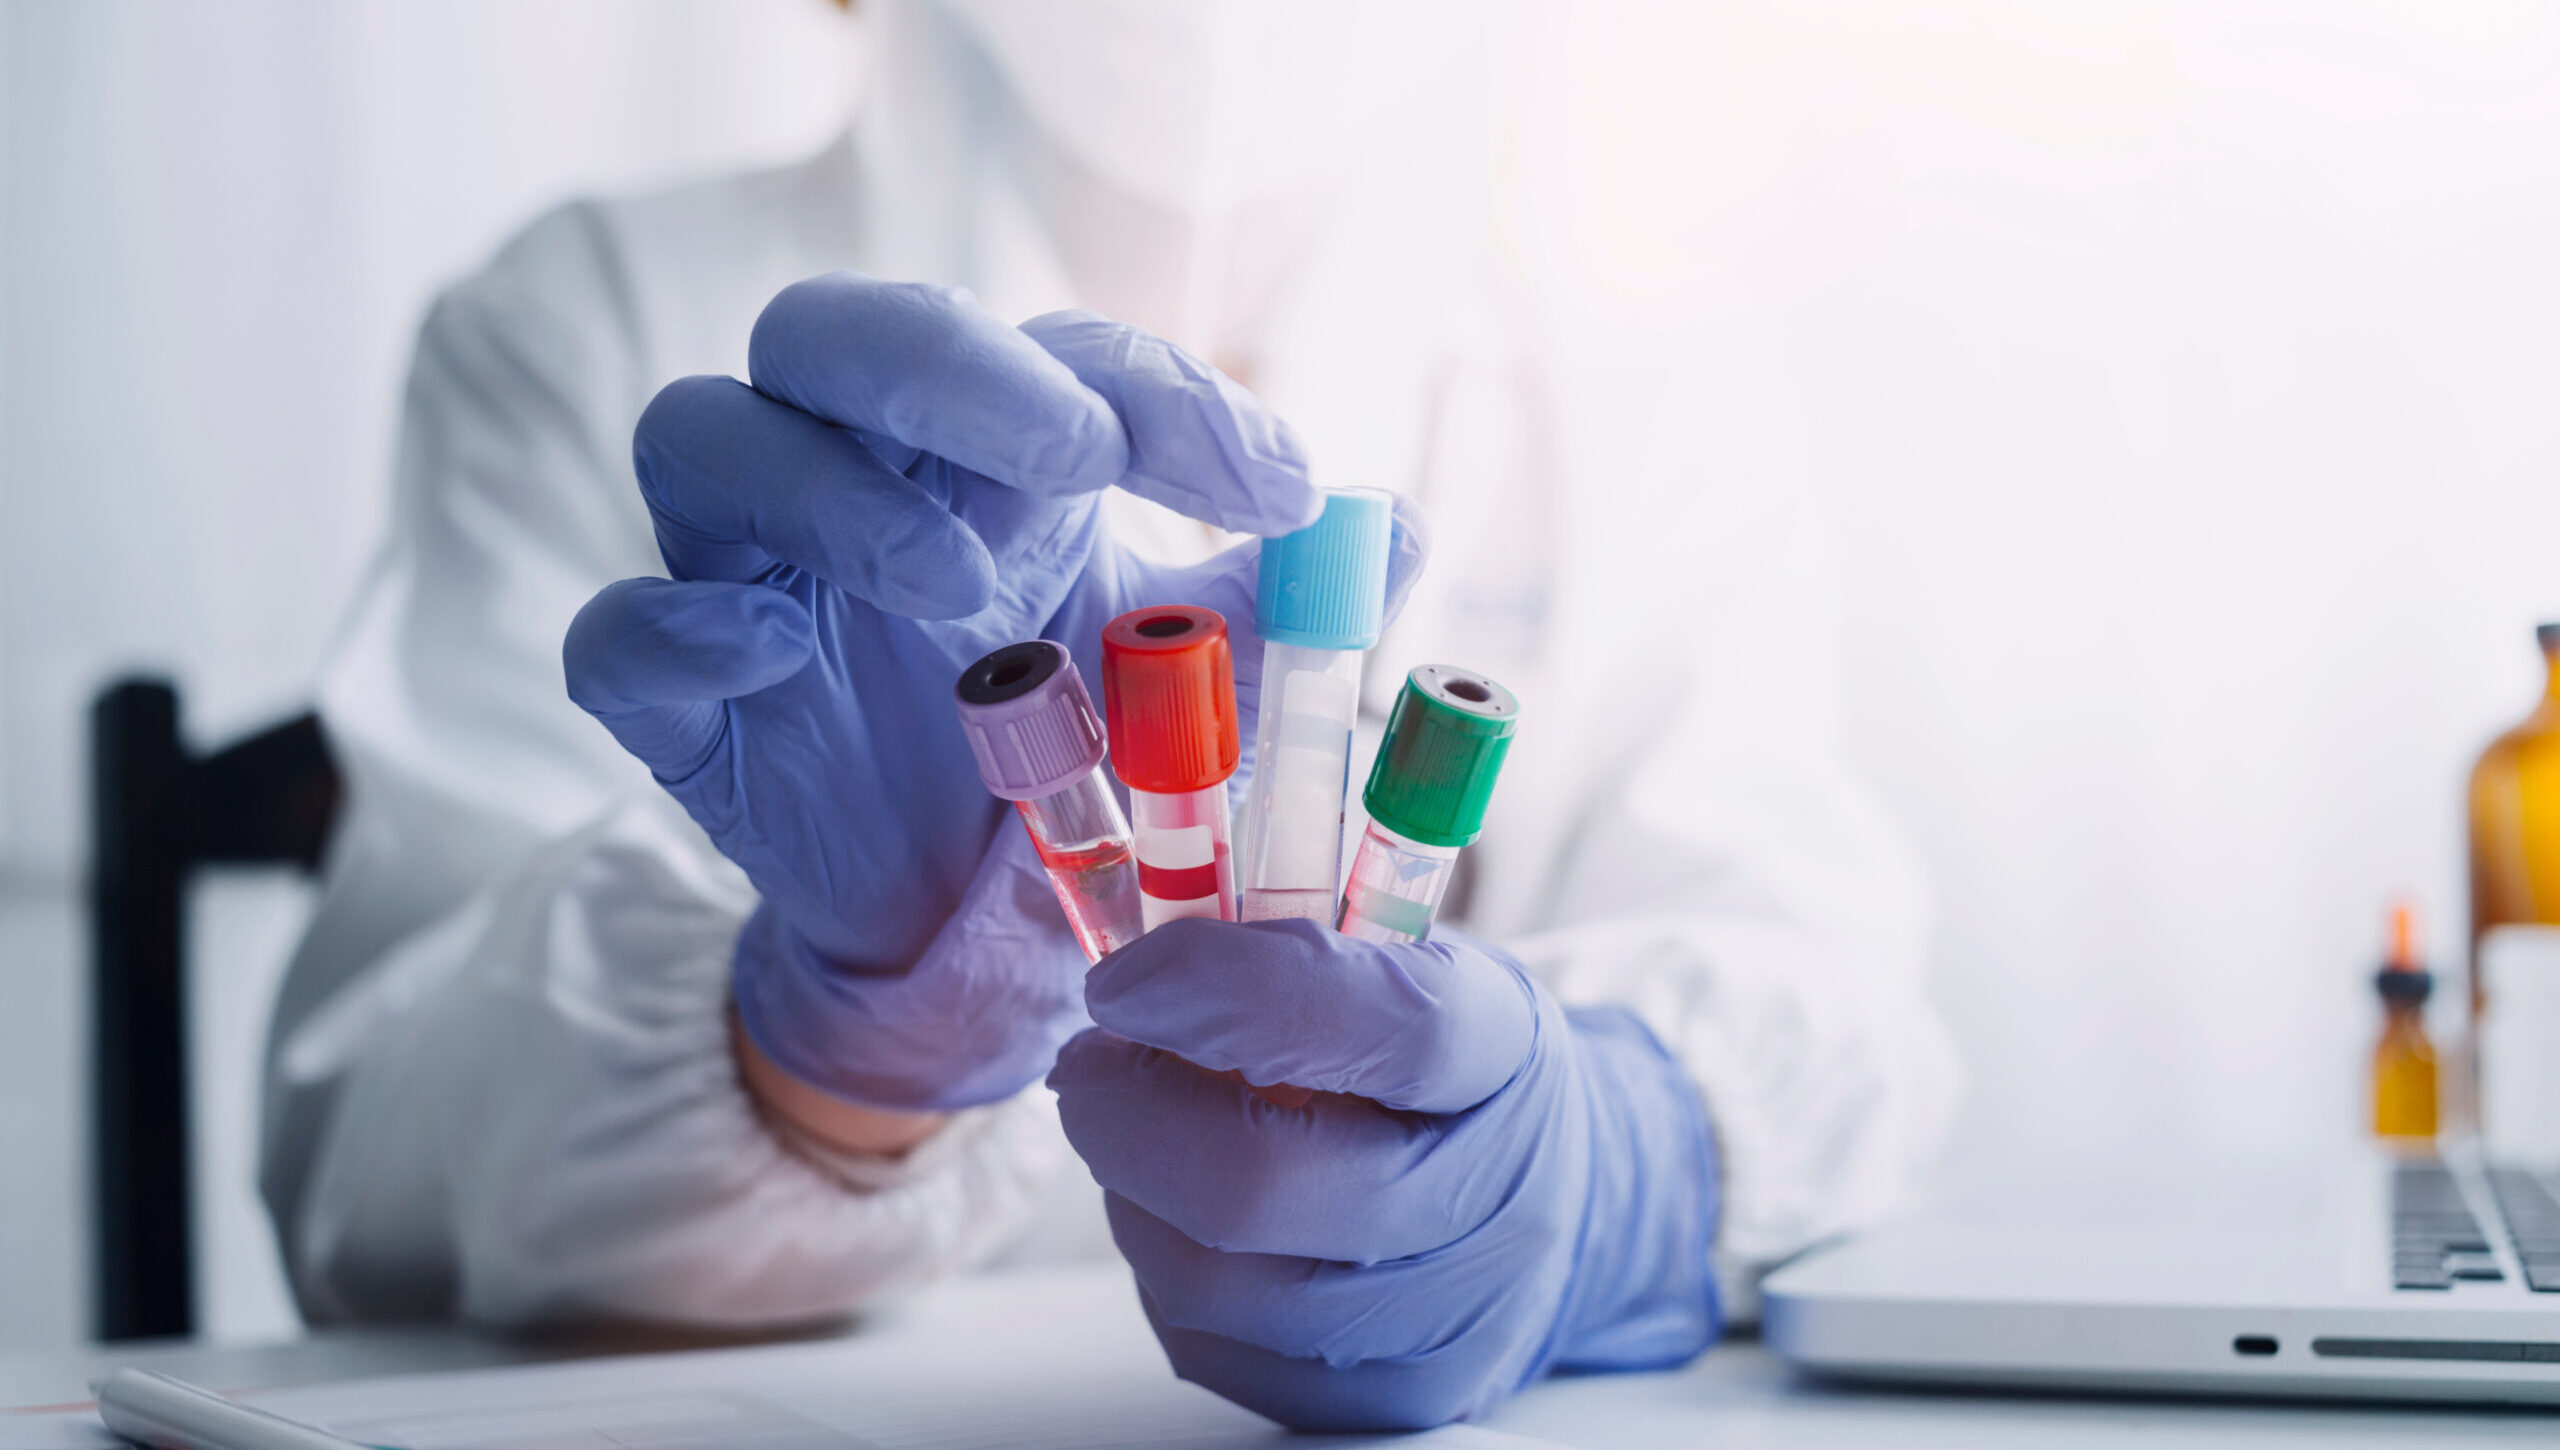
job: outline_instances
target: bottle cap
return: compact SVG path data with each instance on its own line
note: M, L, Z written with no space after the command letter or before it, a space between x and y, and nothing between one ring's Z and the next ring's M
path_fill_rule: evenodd
M1256 629L1266 641L1311 648L1336 650L1367 649L1375 646L1383 626L1387 568L1392 528L1392 495L1377 489L1327 489L1320 519L1303 529L1265 542L1260 556L1255 613Z
M1427 845L1454 848L1472 844L1481 833L1484 815L1518 719L1520 705L1510 691L1480 674L1452 666L1426 665L1413 669L1396 701L1362 799L1370 818L1401 835Z
M2387 940L2386 967L2410 971L2423 970L2415 902L2406 898L2393 901L2387 916Z
M1177 794L1217 785L1232 776L1241 756L1230 647L1225 619L1215 611L1195 606L1166 606L1132 611L1114 618L1102 631L1105 708L1115 772L1129 788L1161 794Z
M2388 947L2385 963L2376 976L2376 990L2387 1003L2425 1003L2432 991L2432 974L2426 970L2419 945L2415 904L2403 898L2393 904L2388 917Z
M2376 991L2387 1004L2424 1004L2432 994L2433 976L2429 971L2385 967L2375 975Z
M2536 635L2538 646L2547 653L2560 652L2560 622L2546 622L2536 625Z
M1066 787L1099 766L1107 755L1103 729L1068 651L1055 642L1036 640L1003 646L964 669L953 689L961 722L988 791L1005 800L1039 799Z

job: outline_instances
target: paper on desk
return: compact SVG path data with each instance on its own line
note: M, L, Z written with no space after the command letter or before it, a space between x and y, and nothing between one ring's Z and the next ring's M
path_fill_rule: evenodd
M357 1441L412 1450L1083 1450L1105 1447L1267 1447L1271 1450L1392 1444L1423 1450L1519 1450L1544 1443L1462 1425L1419 1436L1300 1437L1177 1379L1162 1367L1116 1354L1097 1356L1070 1338L1033 1362L940 1362L862 1341L591 1361L573 1364L387 1378L244 1396L259 1405ZM0 1415L0 1450L123 1450L91 1414Z

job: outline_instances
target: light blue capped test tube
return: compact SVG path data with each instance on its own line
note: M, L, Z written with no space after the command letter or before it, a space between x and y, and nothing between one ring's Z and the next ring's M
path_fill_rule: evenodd
M1241 919L1247 922L1299 918L1333 923L1341 877L1344 808L1363 657L1382 630L1392 521L1392 495L1376 489L1327 490L1323 512L1313 525L1263 545L1254 623L1265 641L1251 781L1240 834Z

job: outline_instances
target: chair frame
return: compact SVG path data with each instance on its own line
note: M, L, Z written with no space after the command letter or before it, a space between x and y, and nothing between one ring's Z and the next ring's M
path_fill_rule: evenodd
M209 864L287 865L314 873L321 862L344 788L315 715L303 714L206 756L191 755L181 739L178 693L165 679L127 678L109 685L92 706L92 1088L95 1257L94 1333L106 1340L185 1335L196 1329L184 924L186 889L196 869Z

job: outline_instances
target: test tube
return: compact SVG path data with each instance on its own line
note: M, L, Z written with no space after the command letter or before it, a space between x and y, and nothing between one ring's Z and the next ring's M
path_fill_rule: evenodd
M1393 496L1375 489L1328 490L1320 518L1306 529L1266 542L1260 556L1255 617L1265 643L1255 735L1255 767L1239 834L1242 920L1334 919L1341 879L1344 808L1364 652L1375 645L1382 628Z
M1450 883L1460 851L1480 836L1484 815L1518 719L1518 701L1506 688L1477 673L1451 666L1424 665L1412 670L1397 698L1362 799L1371 820L1355 855L1337 926L1343 934L1367 941L1392 943L1425 940Z
M1143 930L1183 917L1238 918L1226 786L1241 755L1226 621L1215 611L1190 605L1133 610L1112 620L1102 631L1105 708L1113 767L1130 792Z
M1054 642L1035 640L1005 646L975 661L959 677L954 691L962 726L989 792L1013 803L1034 844L1070 926L1090 961L1127 944L1144 931L1132 833L1100 768L1106 757L1105 733L1067 650Z

